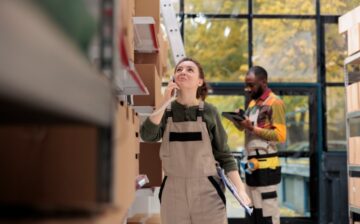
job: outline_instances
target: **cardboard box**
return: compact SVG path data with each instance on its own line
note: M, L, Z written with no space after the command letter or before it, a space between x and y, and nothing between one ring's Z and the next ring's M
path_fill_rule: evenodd
M360 190L360 179L359 177L355 177L357 178L354 178L354 185L356 189L355 190L353 189L354 204L353 205L358 208L360 208L360 196L359 198Z
M133 110L133 115L134 122L133 120L134 125L135 137L134 139L135 143L134 151L136 160L135 169L135 173L137 177L140 173L139 172L139 167L140 149L140 118L138 114L134 111Z
M347 33L348 49L348 55L351 55L359 51L360 51L360 6L359 6L339 18L339 33Z
M155 30L156 34L158 34L160 29L160 0L135 0L135 16L144 17L153 17L155 21Z
M356 97L357 95L357 102L353 109L356 110L360 110L360 82L356 82L356 88L357 92Z
M157 35L157 37L159 44L159 51L155 53L135 53L135 64L154 64L161 79L165 76L166 76L168 55L169 45L169 44L163 37L161 33Z
M161 218L160 214L153 214L146 220L145 224L161 224Z
M160 52L156 52L158 53L135 53L135 64L152 64L156 66L156 68L157 72L160 77L163 76L160 74L163 74L162 67L161 63Z
M343 15L344 16L339 17L339 33L343 33L345 32L355 25L360 23L360 6L359 6L354 9Z
M127 224L161 224L161 221L160 214L153 214L139 213L127 219Z
M109 189L105 188L108 177L106 173L98 172L108 165L105 158L101 158L99 151L105 152L107 149L99 147L105 142L111 139L102 139L101 134L101 130L95 127L82 125L37 125L17 126L13 126L1 126L0 131L0 176L1 182L0 203L20 205L32 205L47 208L76 208L93 210L98 208L98 203L107 201L110 193Z
M134 112L130 107L119 104L116 119L114 149L114 201L115 205L119 206L123 209L129 209L134 200L135 194L135 180L138 174L139 168L139 146L140 148L139 137L137 134L139 128L138 125L137 117Z
M349 140L348 158L348 161L350 165L360 165L360 137L358 136L354 137L350 137Z
M168 42L164 37L162 32L160 32L158 36L159 44L159 56L161 69L161 73L159 73L160 77L162 77L166 76L167 68L168 52L169 48L169 44Z
M348 180L348 202L350 205L354 205L354 193L355 189L353 189L354 187L354 178L349 177Z
M154 65L150 64L136 64L135 67L141 78L144 84L147 88L149 91L149 95L137 95L133 97L135 106L149 106L158 107L162 101L163 100L163 96L161 92L161 82L160 78L157 73L156 67Z
M360 137L358 136L359 137L354 137L355 139L355 145L353 154L355 159L354 158L353 164L356 165L360 165Z
M355 111L360 110L359 97L360 99L359 92L359 84L360 83L356 82L350 85L353 87L351 87L351 91L352 107L353 111Z
M349 204L355 207L360 207L360 196L359 198L360 190L360 178L358 177L349 177L348 185L349 187L349 192L348 190L349 198Z
M115 209L111 209L113 210L106 211L101 214L95 214L91 216L81 217L74 217L68 216L70 217L52 218L48 218L50 217L45 218L19 219L20 218L13 220L0 220L0 224L120 224L124 223L124 222L126 218L126 210Z
M359 50L360 52L360 23L351 27L347 32L348 51L348 55L351 55L357 53Z
M347 112L352 112L353 110L353 108L351 96L352 94L351 87L350 85L346 87L346 100Z
M148 218L148 214L143 213L140 213L136 214L133 216L127 219L127 224L144 224L146 219Z
M161 143L156 142L158 143L140 143L140 172L141 174L145 174L147 175L149 179L149 183L144 186L145 187L157 187L161 186L163 175L162 166L159 153L161 144Z
M354 83L346 87L347 99L347 108L348 112L352 112L360 109L359 96L359 92L358 87L359 89L359 85L358 83Z
M349 147L348 152L348 163L351 164L355 164L356 152L356 148L357 138L360 138L358 137L351 137L347 140L349 141L348 143Z
M104 130L93 126L81 125L12 125L0 127L0 203L20 206L24 205L47 210L66 210L79 209L89 211L101 211L110 205L125 209L129 208L134 198L135 190L135 179L138 174L138 167L139 139L136 135L135 119L131 108L120 105L116 115L115 135L112 141L108 130Z
M127 54L128 59L132 62L134 62L134 33L133 22L133 18L135 15L135 4L134 0L121 0L119 5L120 7L119 12L120 10L120 22L119 33L114 32L115 38L115 39L120 41L118 37L118 35L122 35L122 39L124 37L125 47Z

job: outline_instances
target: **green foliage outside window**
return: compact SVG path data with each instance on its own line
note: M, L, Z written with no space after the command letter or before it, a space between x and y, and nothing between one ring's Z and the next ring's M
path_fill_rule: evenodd
M320 0L321 8L321 14L340 15L344 14L358 6L360 6L360 0Z
M274 1L264 0L253 0L253 12L256 14L315 14L315 1L313 0L278 0Z
M197 12L206 13L228 14L242 14L247 13L247 4L248 4L246 0L208 0L204 1L194 0L185 0L185 12L188 13L199 13Z
M247 61L248 61L247 40L247 24L245 20L223 20L207 19L203 18L191 19L187 19L185 23L185 41L186 53L187 55L196 59L201 63L206 73L207 80L214 82L227 81L234 81L241 82L248 68Z

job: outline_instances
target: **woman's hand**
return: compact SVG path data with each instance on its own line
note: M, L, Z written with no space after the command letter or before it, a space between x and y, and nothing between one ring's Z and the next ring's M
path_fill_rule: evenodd
M169 100L172 96L172 94L173 94L175 90L180 90L179 86L173 81L169 81L168 86L166 88L164 95L165 101Z
M179 89L179 87L175 82L171 81L170 81L167 86L165 91L163 100L162 101L158 107L156 108L155 112L150 115L149 118L154 124L159 125L168 104L171 103L172 93L177 89Z
M245 190L245 185L242 181L239 174L238 170L228 171L227 175L232 183L234 184L241 199L243 199L244 203L247 205L251 206L252 204L251 200L247 194Z
M241 199L243 199L244 203L248 206L250 207L252 206L252 202L250 198L247 194L245 190L241 190L239 191L238 189L238 193Z

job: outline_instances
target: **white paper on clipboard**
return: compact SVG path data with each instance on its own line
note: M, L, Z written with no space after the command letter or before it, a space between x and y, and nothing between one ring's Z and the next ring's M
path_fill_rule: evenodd
M217 170L218 174L221 178L224 184L230 191L240 204L245 210L249 215L251 215L253 211L253 208L246 205L243 200L238 193L236 188L233 184L227 177L225 174L224 170L218 166L217 165Z

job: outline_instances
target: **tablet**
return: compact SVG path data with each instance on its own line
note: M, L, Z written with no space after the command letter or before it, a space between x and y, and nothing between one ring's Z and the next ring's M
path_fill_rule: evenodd
M242 114L234 112L222 112L222 116L223 116L231 121L236 122L242 121L246 119L245 118Z

